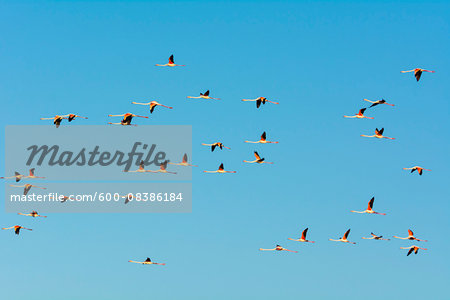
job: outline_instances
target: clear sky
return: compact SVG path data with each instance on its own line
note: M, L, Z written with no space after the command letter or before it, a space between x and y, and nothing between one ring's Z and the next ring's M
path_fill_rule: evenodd
M3 116L0 124L45 124L39 118L72 112L90 117L86 120L76 120L76 124L106 124L108 113L143 112L145 108L131 105L129 101L155 99L175 109L158 109L148 121L137 120L137 124L185 124L193 126L193 162L201 166L193 170L193 212L189 214L52 214L46 219L33 219L0 212L1 228L18 224L35 229L17 237L10 231L0 232L0 294L2 299L68 300L155 299L163 300L294 299L448 299L449 261L449 149L449 35L450 5L444 1L374 2L216 2L76 1L0 1L0 93ZM406 236L408 227L428 242L419 244L429 249L409 258L399 247L420 243L399 240L365 241L360 238L373 232L387 236ZM353 114L368 104L362 100L384 98L397 106L379 106L365 112L376 120L343 119L343 114ZM375 208L388 216L351 214L349 210L363 210L372 196L376 196ZM242 160L251 158L255 149L275 165L243 165ZM239 100L261 96L281 102L280 106L268 104L257 110L254 104ZM361 138L359 134L373 134L375 127L385 127L385 135L398 138L394 141ZM264 130L269 139L280 141L279 145L248 145L243 140L257 140ZM211 152L200 144L218 139L233 149ZM297 237L306 226L315 244L294 243L286 238ZM208 90L222 101L189 100L185 97ZM156 68L154 63L165 63L170 54L187 68ZM416 67L436 70L435 74L425 73L417 84L412 73L399 73ZM418 164L433 170L419 177L401 169ZM144 266L126 263L130 259L139 260L148 257L167 266ZM202 170L214 170L220 162L238 174L202 174ZM284 252L259 252L259 247L270 248L278 244L300 252L296 254ZM350 227L350 237L357 245L329 242L329 238L339 238Z

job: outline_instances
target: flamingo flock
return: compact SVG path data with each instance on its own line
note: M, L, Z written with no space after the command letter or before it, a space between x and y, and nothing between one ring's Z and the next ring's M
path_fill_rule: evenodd
M34 174L35 170L35 168L33 168L29 170L29 175L27 176L21 174L16 171L14 176L6 177L0 177L0 179L10 179L15 178L15 181L18 182L23 178L34 179L43 179L46 177L41 177L37 176Z
M173 163L166 160L160 165L158 170L146 170L144 162L141 161L138 169L124 172L135 173L155 173L178 174L167 170L168 165L172 165L188 167L198 167L190 163L189 164L186 152L179 163ZM344 115L344 118L367 119L373 120L374 118L365 115L366 110L381 105L386 105L394 107L394 104L388 103L383 99L374 101L367 99L362 99L371 104L369 107L359 109L358 113L354 115ZM125 114L109 115L107 117L122 117L122 121L114 123L110 122L107 124L118 125L137 126L131 123L134 117L148 119L148 116L137 115L132 113L123 113ZM45 118L41 118L41 120L52 120L57 129L65 119L71 122L77 118L86 119L89 118L73 114L68 114ZM169 109L173 109L173 107L162 104L156 101L145 102L133 102L130 103L137 105L148 106L150 114L154 113L156 107L159 106ZM16 172L14 176L0 178L4 179L13 179L17 182L25 178L29 179L46 178L36 176L32 167L29 171L28 177ZM256 109L268 103L279 105L279 102L271 101L264 97L260 97L253 99L241 99L245 102L256 102ZM373 210L374 200L373 196L368 203L367 209L362 211L351 210L352 213L366 214L387 215L384 213L377 212ZM253 164L273 164L273 162L267 162L256 150L253 152L255 160L243 160L243 162ZM362 137L395 140L395 138L384 136L384 128L379 129L376 127L374 135L361 135ZM245 140L244 143L261 144L278 144L278 141L268 141L265 130L258 141L251 141ZM404 73L413 72L417 82L419 81L423 72L435 73L434 71L418 68L400 72ZM302 231L300 238L288 238L288 240L305 243L316 243L307 239L308 227ZM353 244L357 244L348 239L351 229L348 229L339 239L329 239L329 241ZM203 146L209 146L212 153L216 149L226 149L231 150L231 148L226 146L221 142L216 142L210 144L202 143ZM298 251L287 249L277 244L274 248L259 248L260 251L273 251L298 253ZM408 229L408 236L404 237L392 236L396 239L423 242L428 242L415 237L411 229ZM31 188L46 189L46 188L26 183L23 185L9 185L11 186L24 188L23 195L27 195ZM210 91L208 90L198 96L186 96L190 99L205 99L220 100L220 98L214 98L210 96ZM224 164L221 162L217 170L207 171L202 171L205 173L217 173L221 174L230 173L235 173L238 171L229 171L224 169ZM165 263L159 263L153 262L148 257L143 261L138 261L130 260L127 262L145 265L165 265ZM156 66L163 67L185 67L185 65L175 64L173 55L171 55L167 64L156 64ZM400 249L408 249L407 256L412 253L417 254L419 250L429 250L413 245L408 247L400 247ZM17 225L9 227L1 228L4 230L14 229L15 234L18 235L22 229L32 231L32 229ZM416 171L420 176L424 171L432 171L418 166L402 169L406 170L411 170L411 174ZM29 213L18 213L18 215L25 216L47 218L47 216L41 215L34 210ZM384 238L371 232L371 237L360 237L366 240L382 240L389 241L390 239ZM124 204L129 203L133 198L132 193L121 197L125 199ZM64 196L60 202L65 202L71 198Z
M40 120L53 120L54 125L58 128L63 120L67 119L69 123L70 122L77 118L87 119L89 118L81 116L74 114L69 114L65 115L56 115L53 117L44 118L40 118Z

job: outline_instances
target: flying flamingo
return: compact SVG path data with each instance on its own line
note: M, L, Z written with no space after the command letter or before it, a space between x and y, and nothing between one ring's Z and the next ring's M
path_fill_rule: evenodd
M204 171L202 172L209 173L236 173L236 171L226 171L225 172L224 167L222 162L221 164L218 169L219 170L213 171Z
M107 116L114 117L119 116L123 117L123 120L119 123L113 123L109 122L108 124L119 125L131 125L131 122L134 116L135 117L148 118L147 116L143 116L137 115L130 113L125 113L127 114L117 115L109 115ZM134 126L136 126L137 125L133 125Z
M383 99L375 101L372 101L368 99L362 99L365 101L372 103L372 105L368 107L370 108L381 104L391 105L389 106L394 106L394 104L390 104L386 102L387 101Z
M18 213L18 215L28 216L33 217L40 217L47 218L47 216L39 215L38 212L33 210L31 213L26 214L22 213Z
M19 235L21 229L23 229L27 230L32 231L32 229L27 228L17 225L15 226L14 226L6 228L2 228L2 230L5 230L14 229L15 234L18 235Z
M427 240L423 240L417 239L414 235L412 230L408 229L408 237L403 237L405 238L394 236L393 237L395 238L405 240L413 240L427 242Z
M27 194L32 187L38 188L41 189L46 189L46 188L33 185L29 184L24 184L26 185L11 185L9 186L16 187L24 187L24 191L23 195L27 195Z
M383 136L384 128L381 128L379 131L378 128L376 128L375 131L375 135L370 135L372 136L366 135L360 135L363 137L375 137L380 139L384 138L392 140L396 139L394 138Z
M124 196L122 196L120 197L125 199L124 204L126 204L130 202L130 200L131 202L133 198L133 194L130 193Z
M356 243L348 241L347 238L350 232L350 229L348 229L345 233L343 237L338 239L339 240L332 239L328 239L331 241L342 242L347 243L356 244Z
M401 71L401 73L414 72L414 75L418 83L419 79L420 80L422 73L422 72L426 72L435 73L435 71L432 71L424 69L419 68L415 68L415 69L405 71Z
M141 160L139 166L139 168L137 170L131 171L124 170L124 172L133 172L131 173L135 172L142 173L149 172L149 171L144 169L145 165L144 166L144 162L145 161Z
M262 103L264 105L266 102L274 104L280 104L277 102L267 100L267 98L263 97L259 97L255 99L242 99L242 101L249 102L256 102L256 107L259 108Z
M53 122L56 126L57 129L60 125L63 119L69 119L64 116L55 115L57 116L50 118L40 118L40 120L53 120Z
M68 200L69 200L73 201L74 199L68 196L60 195L61 196L57 197L58 201L59 199L61 203L63 203L67 201Z
M77 118L87 119L89 118L81 116L74 114L68 114L61 117L67 117L68 121L70 122Z
M412 173L417 170L419 175L422 175L423 171L423 170L430 171L432 170L428 169L425 169L421 167L417 166L413 166L415 167L407 168L402 168L405 170L411 170L411 174Z
M348 116L344 115L345 118L356 118L361 119L365 118L369 119L373 119L375 118L371 117L364 116L364 111L365 113L366 108L361 108L363 109L360 109L358 113L352 116Z
M368 206L366 210L364 211L356 211L352 210L351 212L358 213L366 213L371 214L386 215L385 213L381 213L373 211L372 206L373 208L374 198L373 196L369 202L368 201Z
M144 103L132 102L132 104L143 105L149 105L150 107L150 113L154 113L153 112L156 106L161 106L166 108L173 109L173 107L167 106L164 105L159 103L156 101L150 101L152 102Z
M371 233L372 237L368 238L366 237L362 237L362 239L375 240L384 240L388 241L391 239L386 239L382 237L384 236L378 236L373 233Z
M273 162L267 162L266 163L265 158L261 158L256 150L255 152L254 150L254 155L256 159L252 161L249 161L245 160L242 162L251 163L256 163L261 164L265 163L269 164L273 164Z
M186 65L179 65L174 63L174 57L172 54L169 58L169 62L166 64L157 64L154 66L166 66L171 67L180 66L184 67Z
M272 143L276 144L279 142L277 141L267 141L266 138L266 132L264 131L261 136L260 140L258 141L243 141L246 143L262 143L260 144Z
M182 159L182 162L180 163L173 163L169 162L168 164L183 166L188 166L197 167L197 165L193 165L188 163L188 157L186 153L185 153Z
M17 172L15 172L15 175L10 177L0 177L0 179L10 179L15 178L15 181L18 182L23 178L25 178L25 175L23 175Z
M116 123L112 122L108 122L108 124L112 125L116 125L131 126L138 126L134 124L131 124L131 119L127 119L126 121L121 121L120 123L114 122Z
M210 146L211 148L212 153L214 151L216 147L218 147L222 150L223 148L230 149L231 149L231 148L224 146L223 143L219 142L215 142L217 143L209 144L202 143L202 145L206 146Z
M282 246L278 245L276 245L276 247L272 249L265 249L261 248L258 250L263 251L287 251L289 252L298 253L298 251L295 251L284 248Z
M146 265L152 265L150 264L159 265L165 265L165 263L158 263L152 262L150 258L147 258L146 260L142 262L130 260L128 262L141 264Z
M220 100L220 98L213 98L209 96L210 92L208 89L205 93L200 93L200 95L196 97L194 96L187 96L187 98L198 99L207 99Z
M35 176L34 172L35 170L35 168L33 168L29 170L29 174L28 176L24 176L23 178L36 179L43 179L46 177L41 177Z
M293 241L304 242L315 243L314 241L310 241L306 239L306 235L307 235L308 228L307 228L305 229L304 229L300 238L298 239L288 238L288 239Z
M425 250L429 250L427 248L423 248L413 245L414 246L406 247L400 247L400 249L409 249L408 253L407 254L408 257L414 250L414 254L417 254L419 249Z
M146 172L157 173L163 173L178 174L175 172L170 172L166 170L167 168L168 161L167 160L160 165L160 169L156 171L149 170Z

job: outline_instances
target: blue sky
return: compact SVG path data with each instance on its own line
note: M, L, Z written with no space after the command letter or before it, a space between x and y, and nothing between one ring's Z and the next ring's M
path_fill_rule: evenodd
M142 112L144 108L131 106L130 101L155 99L175 109L157 111L147 123L162 125L193 125L193 162L201 166L193 170L193 212L189 214L53 214L43 221L0 212L1 227L21 224L36 229L17 237L10 232L1 232L0 293L4 299L66 299L269 299L278 298L345 299L446 299L449 274L448 205L449 129L449 4L442 2L280 2L137 2L1 1L0 92L3 110L2 126L13 124L44 124L38 118L73 112L90 118L75 121L79 124L106 124L108 113ZM363 241L371 233L406 236L408 228L430 242L420 244L430 249L412 257L398 247L413 244L408 241ZM379 106L365 112L375 120L355 120L341 118L367 105L362 98L377 99L384 97L396 107ZM350 210L362 210L373 195L376 210L389 214L385 216L350 214ZM256 110L254 104L239 99L263 96L281 103ZM255 149L275 165L244 165L241 160L250 158ZM212 153L200 143L220 139L233 150ZM398 138L394 141L361 138L359 134L372 134L375 127L385 127L385 135ZM269 139L280 141L278 145L247 145L242 140L255 140L266 130ZM418 84L411 73L402 75L400 71L419 67L436 70L435 74L425 73ZM198 101L185 98L208 89L222 101ZM286 240L299 235L306 226L315 244L300 244ZM154 63L165 63L170 54L187 68L156 68ZM168 266L143 266L126 263L147 256ZM217 167L220 162L238 174L217 175L200 173ZM359 244L355 245L328 242L328 238L338 238L351 227L350 239ZM433 170L420 177L401 168L420 164ZM271 248L277 243L300 253L259 252L258 247Z

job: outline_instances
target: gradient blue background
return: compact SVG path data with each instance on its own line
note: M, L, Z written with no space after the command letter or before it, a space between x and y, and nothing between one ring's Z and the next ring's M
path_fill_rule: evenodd
M449 4L442 2L281 2L113 2L1 1L0 6L0 90L3 112L2 124L44 124L38 118L73 112L88 116L89 120L76 119L76 124L106 124L109 114L148 112L144 107L131 105L130 101L155 99L175 109L158 108L149 120L136 120L136 124L187 124L193 126L193 162L201 166L193 170L193 214L53 214L43 221L0 212L1 227L19 224L35 229L17 237L10 231L0 231L0 293L3 299L169 299L363 299L448 299L449 200L449 129ZM430 249L410 258L399 247L413 244L408 241L363 241L371 233L406 236L408 227L430 242L420 244ZM366 105L362 98L377 99L383 97L397 106L380 106L366 112L376 120L343 120L343 114L353 114ZM388 216L350 214L350 209L362 210L373 195L376 199L374 208ZM254 103L242 103L240 99L264 96L282 103L255 109ZM243 165L242 159L250 159L255 148L274 165ZM385 127L385 134L398 138L394 141L361 138L359 134L372 134L375 127ZM278 145L244 145L244 139L257 140L264 129ZM298 236L304 227L310 227L309 236L317 244L299 244L286 239ZM436 70L435 74L425 73L418 84L413 76L399 71L418 67ZM211 152L200 143L221 140L233 150ZM222 101L187 100L186 95L195 95L207 89ZM156 68L154 63L165 63L170 53L187 68ZM128 259L141 260L148 256L168 266L143 266L126 263ZM258 247L269 248L278 243L301 253L259 252ZM401 168L419 164L434 170L419 177ZM349 239L359 243L355 245L328 242L328 238L337 238L352 227ZM220 162L238 174L202 174L201 170L215 170Z

